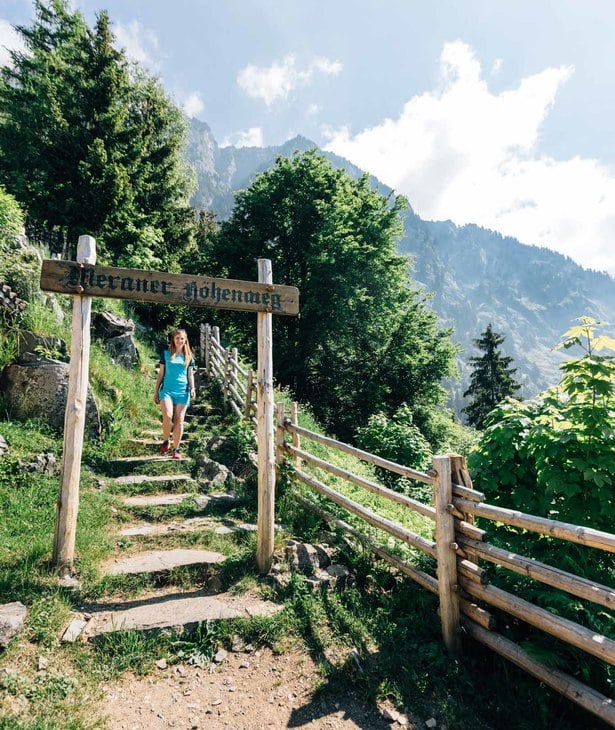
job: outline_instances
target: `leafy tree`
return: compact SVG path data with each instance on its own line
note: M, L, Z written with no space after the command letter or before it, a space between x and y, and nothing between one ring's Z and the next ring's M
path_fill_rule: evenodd
M35 0L36 17L32 27L17 26L27 48L26 52L12 51L12 65L0 69L0 178L28 212L29 217L51 229L65 230L74 247L78 234L86 232L98 237L101 257L115 260L122 254L141 260L163 259L166 249L162 241L171 239L176 244L185 244L192 221L187 203L188 177L179 162L184 132L180 113L168 102L157 83L129 66L122 52L115 50L106 12L99 13L94 29L90 29L79 12L71 12L67 0Z
M278 158L274 167L257 177L248 190L238 193L230 220L224 222L212 252L212 265L232 278L255 280L257 258L272 259L274 281L299 287L301 300L299 317L274 317L274 373L281 383L290 386L299 398L310 403L320 421L343 438L351 438L356 427L377 411L392 414L403 401L415 412L428 404L433 408L445 398L439 380L453 370L454 349L447 332L438 328L436 315L426 307L425 297L412 285L407 274L408 260L397 254L394 241L402 233L399 212L407 203L400 197L388 199L372 191L366 175L357 181L333 167L315 150L289 158ZM245 316L228 315L244 348L254 346L254 321ZM430 421L426 406L416 424L421 428Z
M169 102L160 83L137 69L132 70L126 135L130 142L130 174L133 193L132 206L120 210L112 214L106 228L110 232L104 237L114 241L116 250L123 252L119 260L122 265L146 268L161 268L167 271L181 271L180 258L193 248L194 214L187 202L194 183L194 177L184 158L183 150L187 129L185 120L180 110Z
M476 347L485 353L482 357L471 357L470 361L474 367L469 388L463 393L464 397L472 396L472 400L463 410L467 415L469 423L479 429L483 428L486 416L496 405L519 389L520 385L512 378L517 368L509 368L514 358L502 355L498 347L506 340L503 336L493 331L490 323L480 338L473 340Z

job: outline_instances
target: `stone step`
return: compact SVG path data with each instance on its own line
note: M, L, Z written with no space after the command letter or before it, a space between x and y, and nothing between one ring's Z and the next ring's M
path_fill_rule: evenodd
M116 533L122 537L157 536L167 536L204 530L213 530L214 534L223 535L238 532L251 532L257 530L257 524L231 522L226 520L222 523L209 517L195 517L183 520L160 524L149 524L143 523L124 528Z
M178 493L175 494L139 495L135 496L125 497L120 501L127 507L152 507L178 505L189 499L194 499L198 508L202 509L209 503L208 496L194 493Z
M189 474L183 474L149 475L127 475L108 479L108 484L118 487L135 487L147 485L156 485L162 488L169 488L173 486L185 487L198 484Z
M215 410L211 404L207 403L196 403L198 404L191 405L187 415L193 415L204 416L209 414Z
M136 466L140 464L144 464L161 462L166 463L174 463L179 460L172 460L169 451L168 454L160 455L161 454L144 455L121 457L109 460L108 463L111 467L118 466ZM182 455L181 462L193 462L192 458Z
M238 501L237 497L234 493L211 494L209 495L197 493L178 493L176 494L162 494L140 495L125 497L120 501L126 506L144 507L151 506L164 506L181 504L184 500L192 498L196 501L197 508L204 509L209 506L213 507L226 506L230 507Z
M170 550L152 550L127 556L122 558L117 558L103 567L103 572L107 575L133 575L147 573L157 573L170 570L176 567L192 565L213 565L222 563L226 559L223 554L201 549L183 549L179 548Z
M210 621L261 616L270 616L282 610L283 606L266 601L250 594L236 594L222 593L214 595L203 590L191 593L157 595L144 600L137 600L111 608L105 607L89 607L87 613L73 614L71 625L78 623L81 627L81 638L88 640L107 633L128 630L145 631L169 628L191 628L204 621Z
M132 444L136 446L141 446L154 449L157 451L162 442L161 436L157 438L134 438L128 439L128 443ZM184 434L182 441L182 445L189 442L194 441L193 435L189 434Z
M154 443L160 445L163 441L161 429L157 428L158 429L145 429L140 431L140 435L144 438L148 439L152 439ZM194 438L194 434L190 430L185 428L183 434L182 438L182 442L186 440L190 440Z

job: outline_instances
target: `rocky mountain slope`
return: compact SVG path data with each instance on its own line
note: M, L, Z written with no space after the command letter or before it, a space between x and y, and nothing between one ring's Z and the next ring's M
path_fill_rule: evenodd
M399 252L409 255L414 279L433 294L432 306L444 324L453 328L453 338L462 348L459 360L461 380L449 384L452 404L458 412L463 405L462 394L467 387L470 369L467 363L469 357L478 353L471 342L490 324L507 338L502 349L514 358L522 397L527 398L557 382L561 354L552 352L552 348L577 316L588 315L605 322L615 322L615 280L606 274L584 269L568 258L544 248L525 245L516 240L474 225L458 226L449 221L424 221L410 209L404 215L405 235L398 243ZM192 120L187 156L197 173L198 189L191 203L196 207L214 210L220 219L227 218L232 209L234 191L247 188L256 175L271 166L277 157L318 147L312 141L299 136L278 147L219 147L208 126L203 122ZM344 158L322 152L333 164L356 177L363 172ZM385 195L392 191L373 177L372 186Z

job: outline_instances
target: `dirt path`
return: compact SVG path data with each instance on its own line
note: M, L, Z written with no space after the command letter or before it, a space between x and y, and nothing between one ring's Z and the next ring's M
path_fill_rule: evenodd
M276 656L269 649L247 653L229 653L221 663L205 668L183 665L156 669L156 674L143 678L127 676L121 681L105 685L103 713L108 716L108 727L114 730L162 730L168 728L180 728L184 730L210 729L257 730L275 728L304 728L325 729L334 728L380 730L391 728L425 728L425 723L414 724L407 716L398 715L392 708L368 706L357 692L339 694L322 683L320 672L308 655L298 651ZM388 708L390 720L384 719Z
M260 730L264 728L334 728L382 730L392 727L425 728L424 723L414 724L391 706L371 707L357 691L348 691L347 683L324 680L318 666L307 652L296 650L277 655L268 649L255 650L242 646L239 651L225 652L210 665L201 668L190 664L168 666L160 660L155 671L145 678L127 675L104 686L102 707L97 708L106 719L106 727L112 730L161 730L168 728L187 730L229 728L236 730ZM115 461L113 483L124 508L129 511L144 504L164 506L187 498L202 499L200 518L227 528L218 539L230 539L225 511L234 504L235 496L213 493L209 488L193 490L193 494L178 494L171 487L179 477L170 470L178 466L151 454L122 458ZM170 584L154 595L141 594L120 614L117 605L109 620L113 626L147 630L157 626L193 623L210 618L203 606L203 596L191 615L181 615L177 606L179 599L186 599L184 587ZM172 532L162 511L160 517L147 521L146 527L158 535L159 548L152 561L152 551L139 550L139 534L147 534L143 529L130 531L136 544L126 555L116 556L106 572L121 573L146 572L152 575L169 566L174 555L182 565L211 561L216 567L221 563L217 557L193 555L200 551L171 549L164 538ZM270 611L245 593L236 598L244 612L250 607L249 615L269 615ZM219 617L223 615L218 604L213 613ZM200 526L186 521L186 530ZM218 510L207 512L214 505ZM146 608L148 616L141 615Z

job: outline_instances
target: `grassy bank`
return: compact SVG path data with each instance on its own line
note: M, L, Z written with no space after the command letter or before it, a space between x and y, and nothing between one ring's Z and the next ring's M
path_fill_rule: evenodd
M3 518L0 524L0 602L20 600L28 607L27 626L0 657L0 728L8 730L89 730L105 724L92 708L100 701L103 683L127 672L144 676L154 671L156 660L206 666L220 646L228 647L236 633L255 646L269 646L279 653L301 645L321 667L315 695L359 690L366 704L386 700L423 718L436 717L439 727L465 729L572 730L600 727L593 719L496 656L467 641L460 659L449 658L442 645L436 598L361 550L338 545L355 578L352 586L338 593L312 592L301 575L294 575L285 589L258 578L254 566L255 539L252 533L224 541L211 531L173 537L172 545L204 547L224 551L228 558L221 575L222 587L258 586L263 593L284 602L284 611L274 617L206 624L180 635L170 630L146 635L123 631L93 643L62 644L59 637L71 611L95 599L110 599L155 587L144 577L103 577L98 570L101 560L133 549L132 540L115 536L113 529L126 518L111 489L100 489L99 475L108 458L130 452L128 439L158 416L151 403L152 373L146 370L120 371L99 352L93 360L92 376L104 400L104 436L102 444L88 444L84 456L77 544L78 589L60 589L50 563L59 477L24 472L21 466L44 452L61 456L61 439L39 422L15 423L5 416L0 428L12 451L0 461L0 496ZM276 535L276 551L280 555L289 536L318 542L323 525L292 498L294 486L282 477L279 484L277 521L284 526ZM201 440L214 433L228 438L216 458L233 466L249 462L248 453L255 446L249 429L214 409L201 428ZM432 537L432 523L333 476L318 475L327 484L426 537ZM253 475L236 486L240 497L233 516L248 521L256 521L256 481ZM373 480L372 468L351 457L305 441L303 446L317 455ZM203 584L205 576L197 570L175 569L165 580L189 588ZM433 572L432 562L397 544L387 546ZM311 430L320 430L306 409L301 409L300 424ZM372 530L373 539L387 543L387 537ZM154 538L143 541L140 547L155 547ZM215 389L206 396L220 406Z

